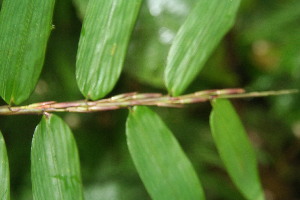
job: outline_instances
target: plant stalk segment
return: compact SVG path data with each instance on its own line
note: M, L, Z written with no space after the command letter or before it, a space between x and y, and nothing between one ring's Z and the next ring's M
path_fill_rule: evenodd
M181 107L186 104L190 104L203 102L212 100L216 98L244 98L259 97L290 94L299 92L296 90L265 91L261 92L252 92L246 93L244 89L238 88L231 88L227 89L220 89L206 90L193 93L176 97L165 95L160 94L162 93L139 93L135 92L127 93L96 101L90 101L84 100L69 102L60 102L51 101L36 103L24 106L20 106L12 107L8 105L0 106L0 115L9 115L32 114L45 114L53 112L74 112L85 113L102 111L113 110L132 107L132 106L145 105L149 106L172 107Z

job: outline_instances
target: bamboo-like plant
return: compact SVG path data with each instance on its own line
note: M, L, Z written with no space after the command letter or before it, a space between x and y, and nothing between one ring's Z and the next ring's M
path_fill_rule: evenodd
M80 165L77 147L70 128L53 112L97 112L125 108L129 108L129 114L126 124L127 145L137 171L149 194L154 199L176 199L197 200L206 198L201 182L192 165L174 136L162 120L149 106L181 107L185 104L211 101L213 108L210 117L210 126L215 144L226 169L236 187L246 199L255 200L264 199L263 189L260 182L255 155L244 128L228 99L280 95L296 92L296 90L253 92L246 93L244 89L238 88L207 90L184 94L188 87L202 69L215 48L234 23L240 0L199 0L175 36L168 54L164 75L164 80L168 94L131 92L104 99L114 88L121 74L131 34L137 20L142 0L89 0L85 11L83 0L81 10L84 14L76 61L76 78L79 89L84 96L85 100L62 102L49 101L18 106L28 98L34 89L41 73L48 39L52 28L52 18L55 0L3 0L0 18L0 94L7 104L0 107L0 115L39 114L44 116L34 132L31 150L31 174L33 199L84 199L80 170ZM0 132L0 199L10 199L8 160L4 141Z

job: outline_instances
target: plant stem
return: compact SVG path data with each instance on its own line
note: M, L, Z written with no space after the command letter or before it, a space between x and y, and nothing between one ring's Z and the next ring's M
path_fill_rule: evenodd
M166 107L181 107L185 104L199 103L202 102L209 101L216 98L239 98L260 97L274 95L281 95L295 93L299 90L287 90L273 91L255 92L245 93L244 89L238 88L231 88L229 89L224 89L206 90L193 93L176 97L172 97L167 95L163 95L159 93L137 93L135 92L122 94L109 98L96 101L90 101L84 100L68 102L63 102L59 103L52 101L36 103L24 106L18 106L12 107L8 105L0 106L0 115L10 115L33 114L46 114L52 112L76 112L85 113L101 111L121 109L139 105L157 106Z

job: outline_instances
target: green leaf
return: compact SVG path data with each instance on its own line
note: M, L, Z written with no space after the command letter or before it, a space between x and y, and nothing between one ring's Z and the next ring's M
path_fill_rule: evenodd
M171 45L172 40L179 28L181 26L189 12L197 2L195 0L179 1L159 1L161 2L165 2L167 6L161 5L158 1L148 0L147 3L142 5L138 18L138 22L130 41L130 47L128 50L128 55L126 59L125 67L126 73L132 76L140 82L151 86L163 89L165 88L164 77L164 73L167 55ZM178 9L173 10L175 7L184 9Z
M81 180L79 159L77 147L71 131L67 125L58 117L54 115L48 117L44 117L37 127L35 131L32 143L31 158L31 164L32 188L34 200L45 199L53 200L83 199L82 185Z
M253 23L247 26L248 27L241 34L244 39L248 42L252 44L254 41L269 38L274 41L279 41L285 38L285 37L289 38L289 34L294 34L295 30L299 30L299 26L297 26L299 22L300 14L300 1L296 0L290 0L292 1L287 1L281 4L276 4L275 8L271 9L264 13L265 16L260 17ZM298 41L297 39L293 41ZM299 39L298 34L296 33ZM288 29L285 27L289 27Z
M213 110L210 116L210 124L212 132L213 137L215 141L218 151L230 176L234 183L241 192L247 199L252 200L260 200L264 199L263 192L259 179L257 164L254 151L247 136L246 132L239 118L234 109L228 100L224 99L217 99L212 102Z
M2 6L0 17L0 89L0 94L5 101L10 104L18 104L27 99L33 90L36 84L41 71L44 60L47 42L49 36L52 28L52 23L51 23L55 0L49 0L44 1L38 0L4 0Z
M156 114L146 107L135 107L130 113L127 121L126 128L128 147L138 172L148 191L153 199L163 200L176 199L180 199L198 200L205 199L201 185L191 164L173 135L160 118Z
M83 19L85 14L86 10L89 0L73 0L73 3L77 11L77 15L82 19Z
M10 198L10 187L9 170L9 166L7 153L4 139L3 138L1 131L0 132L0 184L1 182L0 191L0 199L3 200L9 200Z
M115 85L120 75L122 68L129 40L131 32L133 28L141 4L141 0L120 0L108 1L90 0L88 4L81 34L80 39L77 57L76 70L76 76L79 87L81 91L87 98L95 100L103 97L111 91Z
M184 92L184 91L198 74L214 49L228 30L232 27L240 1L241 0L199 0L199 2L187 18L185 22L181 27L178 32L171 47L167 60L167 65L165 71L165 82L168 89L171 94L177 96Z

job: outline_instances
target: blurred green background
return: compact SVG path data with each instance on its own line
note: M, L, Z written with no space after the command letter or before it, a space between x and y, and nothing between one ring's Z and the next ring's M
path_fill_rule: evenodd
M242 87L250 91L289 89L300 89L300 0L243 0L235 25L215 51L203 70L185 93L214 88ZM267 199L300 199L300 94L241 100L234 100L233 102L249 134L257 153L261 178ZM150 199L134 167L126 145L125 134L125 123L128 110L113 111L87 114L64 113L60 114L73 130L79 149L83 182L86 199ZM132 36L122 75L117 85L109 96L132 91L166 93L163 81L163 72L169 47L176 32L198 0L145 0ZM70 101L84 98L79 91L75 78L75 60L86 0L58 0L56 4L53 22L54 26L48 45L44 68L35 91L24 104L50 100L61 101ZM207 199L243 199L233 185L224 171L210 134L208 119L211 108L209 103L201 103L180 109L162 108L154 108L160 115L175 135L192 162L206 191ZM32 199L30 176L30 149L33 132L42 116L1 116L0 126L6 141L10 164L12 199Z

